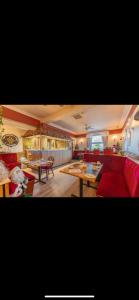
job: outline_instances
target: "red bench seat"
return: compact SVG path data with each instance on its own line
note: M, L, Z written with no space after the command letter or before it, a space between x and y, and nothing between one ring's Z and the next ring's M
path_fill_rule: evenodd
M139 197L139 164L133 161L128 158L127 157L124 161L123 171L122 169L118 171L118 167L115 171L117 172L104 172L101 179L100 183L98 187L97 194L98 196L109 197ZM112 166L113 164L113 157L112 159Z
M113 155L95 155L88 153L84 155L84 160L87 162L95 162L100 161L103 165L103 169L102 167L101 174L102 176L98 187L97 194L98 195L104 197L139 197L139 164L126 157L119 156Z
M21 167L21 162L20 164L17 160L17 154L15 153L3 153L1 154L0 155L0 160L4 161L6 167L10 170L11 170L15 167L17 166Z
M129 194L128 188L125 181L124 176L118 173L112 172L105 172L102 176L99 186L98 185L97 195L105 197L130 197L130 192Z
M95 162L100 161L103 165L103 167L101 173L102 175L105 172L122 172L123 170L126 158L126 157L111 155L100 155L88 154L84 154L84 160L87 162Z

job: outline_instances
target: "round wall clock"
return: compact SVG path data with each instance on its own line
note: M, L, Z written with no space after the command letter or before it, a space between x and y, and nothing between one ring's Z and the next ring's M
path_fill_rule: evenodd
M3 144L4 144L9 147L17 146L16 145L20 142L19 141L18 137L12 134L5 134L4 136L3 134L2 140Z

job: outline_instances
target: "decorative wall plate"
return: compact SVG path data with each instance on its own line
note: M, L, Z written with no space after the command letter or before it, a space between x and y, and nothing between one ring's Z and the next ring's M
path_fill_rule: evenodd
M3 134L2 140L3 144L9 147L11 147L16 146L19 142L19 141L18 137L12 134L5 134L4 136Z

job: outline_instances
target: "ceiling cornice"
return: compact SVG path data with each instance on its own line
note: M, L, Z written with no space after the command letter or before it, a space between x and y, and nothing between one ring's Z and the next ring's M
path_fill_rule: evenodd
M119 128L123 128L124 124L129 113L132 107L132 105L125 105L121 118L119 124Z
M130 118L131 118L133 114L138 106L139 105L132 105L128 114L125 121L123 126L122 129L123 131L124 129L125 128L127 123L129 119Z

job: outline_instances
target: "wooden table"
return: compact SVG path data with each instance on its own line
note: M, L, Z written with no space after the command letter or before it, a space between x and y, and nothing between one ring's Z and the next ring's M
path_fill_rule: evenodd
M34 162L24 162L22 163L28 167L26 168L28 168L32 169L37 170L38 174L38 180L34 183L40 182L44 184L46 184L46 182L42 181L41 176L42 171L41 173L41 167L44 166L44 167L48 165L47 161L46 164L41 164L41 162L36 162L38 161Z
M7 179L0 181L0 197L10 197L9 192L9 184L11 181L8 177Z
M71 173L70 171L70 167L72 166L79 165L76 163L74 163L68 167L64 168L60 170L61 173L65 173L65 174L74 176L79 178L79 182L80 184L79 189L79 193L80 197L83 197L83 185L85 185L91 188L95 188L96 190L96 186L94 185L90 185L90 183L95 183L98 177L103 166L103 164L99 165L96 170L93 170L93 167L94 163L86 163L84 164L88 167L87 168L86 170L81 170L81 173ZM86 177L86 174L93 174L94 176L94 178L92 178ZM88 183L86 184L82 181L87 181ZM78 196L72 195L73 196L77 197ZM80 165L82 165L81 163Z

